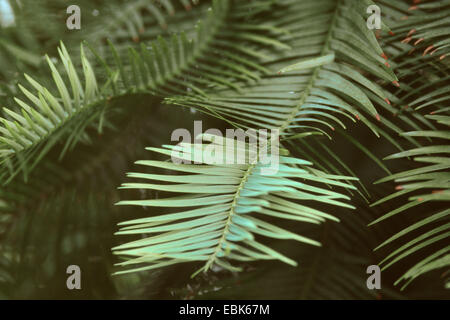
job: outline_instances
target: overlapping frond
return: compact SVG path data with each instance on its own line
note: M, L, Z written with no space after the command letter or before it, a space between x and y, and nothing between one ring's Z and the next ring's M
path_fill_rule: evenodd
M235 271L240 269L229 264L228 260L247 261L277 259L292 265L297 263L260 242L255 236L262 236L278 239L290 239L313 245L321 245L316 241L296 234L265 221L266 216L316 224L329 219L337 221L332 215L312 208L309 201L353 208L344 202L348 197L328 188L324 184L353 189L354 187L340 180L353 178L329 175L311 169L309 161L283 156L279 157L279 170L269 175L263 171L269 167L261 158L253 158L249 155L246 160L238 164L226 164L224 160L236 156L237 147L230 146L230 140L205 135L201 137L206 141L215 140L210 144L195 144L185 143L182 147L148 148L149 150L168 155L175 159L197 163L191 164L150 160L138 161L137 164L149 167L169 170L180 174L128 173L129 177L143 179L147 182L125 183L121 188L130 189L147 189L179 194L179 196L145 200L135 200L121 201L118 205L131 205L149 207L183 208L183 210L121 223L123 227L117 234L126 235L143 235L143 239L127 243L114 248L115 253L130 258L119 265L128 266L143 265L119 273L153 269L183 262L202 261L205 265L198 271L206 271L213 265L218 265L228 270ZM212 149L222 151L218 157L211 158ZM249 152L249 145L240 151Z
M434 76L429 79L430 75L425 68L421 81L407 91L402 100L417 111L432 110L425 118L434 123L434 127L402 133L403 137L415 137L427 141L415 148L388 156L385 160L396 159L409 159L414 165L409 170L401 171L382 179L377 183L393 181L397 184L395 193L387 196L372 205L377 205L400 197L409 195L409 201L399 207L392 210L371 223L375 224L396 215L409 213L416 207L422 211L425 210L418 220L383 242L376 249L407 238L412 234L417 234L408 240L388 255L381 263L385 269L402 260L419 253L431 247L432 253L420 258L420 262L414 265L396 281L396 285L404 280L403 288L422 274L435 269L448 268L450 260L448 241L450 237L450 231L448 202L450 198L450 164L448 154L450 150L448 145L450 118L448 112L448 104L450 100L448 93L448 80L445 76L441 77ZM424 95L418 95L419 92L424 92L427 88L428 93Z
M201 1L183 0L167 0L161 1L153 0L131 1L114 0L95 2L87 0L77 2L82 14L81 30L69 31L65 28L63 19L69 4L54 0L37 1L26 0L21 2L11 1L5 1L11 5L13 23L6 28L0 28L0 61L3 66L0 71L0 81L11 84L22 80L22 73L38 75L41 81L48 76L45 69L46 63L43 55L47 54L51 57L57 55L58 40L63 39L74 60L78 61L80 55L78 49L80 41L87 41L95 46L101 54L109 57L111 55L106 40L110 40L121 55L123 50L125 55L134 42L155 40L159 34L168 36L172 33L184 30L191 36L195 22L204 14L208 0L202 1L202 9L191 10L193 6L198 5ZM47 21L43 25L40 21Z
M15 176L18 167L23 167L25 174L31 158L36 163L47 151L44 147L44 152L36 154L39 149L35 147L41 145L43 141L47 140L47 149L51 148L58 140L55 134L62 128L67 131L66 125L70 119L78 117L79 121L77 125L83 127L89 125L86 118L79 115L92 103L95 104L100 98L96 77L90 64L85 56L83 47L81 47L84 78L83 85L78 75L68 53L63 45L61 45L60 55L70 82L69 89L51 59L47 57L58 92L56 96L29 76L25 77L36 92L33 93L21 85L20 88L24 94L31 102L27 103L17 98L15 100L21 108L21 112L16 112L4 107L5 114L10 119L2 118L0 152L2 168L1 172L2 182L6 183L8 170L11 177Z
M421 56L431 56L438 60L444 60L450 51L450 39L447 37L450 32L450 1L416 1L412 3L408 1L391 1L381 0L380 2L384 9L390 17L391 25L396 30L396 35L393 39L408 45L409 54L415 52Z
M169 37L173 33L186 32L189 36L195 31L193 27L196 21L201 18L210 1L180 0L155 1L141 0L132 2L131 1L106 1L101 13L97 9L95 19L90 19L84 27L87 31L82 37L74 37L71 41L77 43L82 40L94 44L102 56L109 54L108 46L106 40L113 43L120 54L123 50L126 56L128 48L136 46L129 41L131 40L136 43L142 42L146 43L149 41L154 40L160 35ZM206 4L199 8L191 9L199 4Z
M242 8L252 8L252 4L236 4L230 5L229 1L214 1L213 10L209 11L205 20L197 25L196 39L190 40L183 34L174 37L169 41L161 37L149 46L142 44L140 52L130 48L128 58L119 57L113 45L111 49L114 60L111 64L97 55L105 69L106 76L100 79L81 46L81 61L85 81L81 80L67 51L62 44L59 51L62 67L61 73L51 59L47 59L51 69L57 93L52 92L27 75L28 81L35 93L24 87L19 87L30 102L15 99L22 111L16 112L5 108L9 118L2 120L0 153L2 169L0 173L3 181L8 181L22 169L25 174L57 143L63 142L63 152L81 139L87 139L84 129L94 121L102 121L103 110L114 103L117 98L132 94L147 94L163 96L196 93L206 96L206 89L213 87L239 88L228 79L233 78L244 79L250 81L258 77L258 72L267 71L251 60L256 53L250 46L264 46L268 45L284 47L281 43L266 36L253 34L249 26L249 33L232 34L233 26L246 17L242 15ZM242 42L243 49L237 54L233 53L237 39ZM222 29L224 23L230 23L230 28ZM257 9L261 4L254 4Z
M176 13L176 1L171 0L153 1L142 0L127 4L120 3L107 9L114 18L110 18L109 24L105 28L104 24L98 31L103 33L107 37L111 37L106 32L124 33L124 29L135 42L138 41L141 34L145 32L145 20L146 14L154 18L161 28L166 29L168 26L167 15L172 16ZM179 0L178 3L182 4L187 11L191 10L193 5L199 4L201 0Z
M278 1L279 8L275 14L276 27L284 32L279 39L285 44L290 46L292 50L280 53L268 52L266 58L262 60L263 65L271 70L280 70L279 74L265 75L258 83L239 84L240 92L235 92L228 90L216 91L206 97L199 94L165 99L168 103L193 107L203 107L205 112L225 119L234 125L255 128L263 127L278 128L287 136L293 137L297 134L312 132L318 132L326 135L337 126L346 128L345 121L363 121L375 134L384 136L396 146L401 149L389 131L397 134L403 131L396 122L399 118L409 129L420 129L416 122L409 120L409 114L403 115L396 119L391 119L383 116L397 113L395 105L400 100L379 85L399 86L398 80L377 41L373 32L367 28L365 20L366 8L370 1L359 2L351 1L329 1L325 0L312 2Z
M387 93L368 76L359 69L363 69L374 76L378 76L388 83L398 81L382 57L383 53L377 42L373 33L367 30L364 19L365 9L352 1L323 1L311 3L286 1L280 1L280 11L275 15L277 24L271 28L285 34L278 38L294 49L283 53L266 50L263 54L272 55L263 59L263 64L273 70L284 72L298 71L294 74L276 75L265 75L254 83L237 78L232 88L217 89L206 95L201 92L166 99L167 102L190 107L203 108L205 112L226 120L233 125L249 128L275 128L281 131L284 139L299 139L312 133L329 134L320 125L334 130L333 122L345 128L344 123L330 112L345 116L353 120L361 119L377 133L376 127L363 113L381 121L373 103L383 105L385 109L391 108ZM166 244L144 249L132 249L121 252L136 257L122 264L152 263L138 270L145 270L183 261L175 259L183 257L183 241L168 247L169 252L176 252L169 261L157 254L165 252ZM209 246L217 240L218 234L211 234L206 243ZM286 61L299 60L303 60L286 69ZM241 168L244 173L253 170L252 164ZM160 200L148 200L155 205L164 205ZM199 247L206 252L216 252L210 247ZM208 257L199 256L192 259L210 261ZM317 28L303 28L314 22ZM144 245L146 240L138 241L133 245ZM223 218L219 212L217 219L226 219L226 214ZM140 205L146 202L125 202ZM398 128L391 124L394 131L401 132ZM247 37L242 31L237 37ZM195 247L201 244L188 242ZM159 189L156 184L148 187ZM136 233L145 233L143 229ZM188 188L181 188L185 193ZM207 262L205 270L210 266ZM285 197L290 192L284 192ZM153 223L153 217L148 221Z
M371 250L384 238L382 237L395 229L395 223L381 229L368 229L366 224L377 216L377 211L372 208L366 208L363 203L357 200L351 201L359 210L350 215L345 208L334 208L333 214L340 218L341 222L328 221L320 225L298 224L294 225L279 219L280 226L291 226L295 231L307 236L315 236L323 244L319 248L311 246L299 246L293 242L278 240L270 241L273 248L279 251L290 252L290 257L300 263L299 268L292 268L288 265L276 265L272 263L261 262L256 269L249 262L243 265L243 271L238 274L229 274L218 268L189 281L188 285L174 289L173 297L184 299L306 299L311 300L322 299L383 299L406 298L397 293L383 274L383 284L380 290L371 290L366 287L367 275L365 271L367 266L376 264L379 256ZM434 297L442 293L435 291Z

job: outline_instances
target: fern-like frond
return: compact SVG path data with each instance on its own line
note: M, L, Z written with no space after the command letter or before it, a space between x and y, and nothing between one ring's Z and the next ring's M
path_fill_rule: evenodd
M359 69L365 69L368 73L393 83L398 79L384 63L383 55L373 33L367 30L364 19L365 11L353 1L323 1L313 3L282 1L276 28L288 32L280 38L293 49L264 58L263 63L271 69L298 72L290 75L273 76L267 75L253 83L237 78L239 91L219 87L207 95L197 92L190 95L166 99L167 102L190 107L203 108L205 112L225 119L233 125L254 128L275 128L281 130L283 139L298 139L312 133L328 134L320 125L334 130L333 122L345 128L343 122L329 111L353 120L359 117L376 132L376 128L362 113L381 120L373 103L391 107L385 92ZM156 222L155 233L165 229L170 232L159 241L160 236L125 245L116 249L122 254L131 255L132 259L121 264L149 263L151 265L132 270L146 270L184 261L197 260L207 261L203 270L207 270L216 258L219 263L234 269L216 256L216 250L227 250L222 245L223 232L214 232L196 242L181 240L172 245L163 244L171 238L172 227L160 227L156 216L148 219L149 229L126 230L122 233L146 233ZM234 203L236 194L240 195L239 189L253 170L253 165L246 165L236 172L240 177L227 199L212 197L215 202L209 203L209 198L195 197L187 201L182 197L156 200L121 202L125 204L165 206L180 200L180 206L203 204L207 207L224 203ZM157 185L147 185L150 189L185 192L189 190L188 186L161 187ZM225 226L231 215L214 211L216 217ZM183 254L184 241L193 248L192 253ZM286 60L299 60L303 61L286 68ZM202 208L185 214L206 214ZM291 198L288 188L278 196ZM310 170L310 174L320 176L326 173ZM318 28L304 28L315 21ZM150 246L143 249L132 246L143 246L150 240ZM313 200L308 194L305 198L295 197L306 201ZM214 260L201 254L214 254ZM210 219L209 215L198 220L203 224L205 219ZM252 252L254 259L263 252ZM233 176L234 167L230 167L229 176ZM131 188L138 188L145 184L135 184ZM182 224L175 224L174 228L184 228ZM236 37L249 37L241 32ZM246 210L258 212L257 207ZM265 206L271 208L270 200ZM194 249L199 249L197 257ZM269 255L265 258L277 258ZM250 259L250 255L241 259ZM399 133L399 128L392 126ZM349 184L342 184L351 189ZM300 36L298 30L303 30ZM316 22L318 15L320 22Z
M424 117L436 122L437 129L406 132L403 136L426 138L433 143L391 155L385 159L395 159L410 158L419 165L409 170L393 174L377 182L393 181L397 183L396 192L378 201L372 205L377 205L405 195L410 195L409 202L387 213L370 224L375 224L396 215L410 211L415 207L422 208L428 212L418 221L406 227L379 245L376 249L383 247L415 233L420 232L417 236L400 246L381 261L384 269L430 246L434 248L433 253L421 258L420 262L413 266L397 280L396 284L405 281L403 289L412 281L423 274L435 269L447 268L450 264L450 247L446 243L450 237L450 230L448 202L450 198L450 164L448 155L450 151L448 144L450 119L447 106ZM434 81L434 90L420 99L416 99L412 105L418 110L432 105L436 107L440 103L444 105L450 101L444 84L443 90L439 90L438 81ZM425 206L428 203L438 203L437 208Z
M27 80L37 92L33 94L23 86L19 86L23 93L31 102L34 107L19 99L15 99L22 109L21 112L15 112L8 108L4 108L5 113L10 119L1 118L2 123L0 141L0 151L2 170L2 180L6 181L5 168L8 168L13 178L17 166L23 166L25 172L25 167L31 159L36 160L42 157L43 153L36 155L34 151L39 150L35 148L48 138L47 148L51 148L58 140L51 134L56 132L66 124L68 120L84 111L84 107L97 101L100 97L96 78L91 66L84 54L83 46L81 47L84 78L84 87L63 44L61 45L60 56L70 80L71 91L66 85L51 59L47 57L58 92L56 97L31 77L26 76ZM24 157L19 159L13 155L23 155ZM32 151L25 154L24 151Z
M83 40L96 45L97 50L103 55L109 54L106 39L115 45L117 50L126 54L128 49L135 46L130 41L137 43L141 42L146 43L155 39L160 35L169 37L172 33L186 32L190 37L195 31L193 27L196 21L202 17L207 5L202 6L192 11L193 5L198 5L200 1L183 0L151 1L147 0L133 1L134 2L120 1L108 1L103 7L101 14L97 12L98 16L94 19L90 19L83 28L86 30L82 37L74 37L71 41L77 43ZM206 4L210 1L202 1L201 4Z
M411 55L414 51L421 56L431 56L438 60L444 60L450 51L450 39L448 36L450 32L450 1L425 1L412 4L408 1L390 1L382 0L380 1L388 15L392 26L396 31L396 36L391 39L391 41L398 41L408 45L408 50Z
M297 265L293 260L259 242L255 235L278 239L290 239L313 245L321 245L316 241L291 232L263 220L268 216L278 218L317 224L328 219L339 221L330 214L313 209L308 203L315 202L353 208L344 202L348 197L337 192L329 190L324 184L353 189L354 187L338 180L351 178L328 175L310 169L310 162L281 155L278 171L271 176L264 172L265 165L260 158L240 164L225 164L224 160L231 156L235 157L235 150L226 141L216 145L224 147L217 164L207 160L211 155L211 145L186 144L182 147L148 148L149 150L168 155L180 160L196 161L197 164L188 164L149 160L136 162L147 167L176 171L183 174L163 174L129 173L129 177L153 181L158 183L126 183L121 187L127 189L147 189L182 194L179 196L147 200L136 200L120 201L118 205L131 205L149 207L185 208L185 210L121 223L123 227L117 234L126 235L152 235L142 239L127 243L114 248L115 253L130 258L119 265L126 266L145 264L120 273L153 269L183 262L204 261L204 266L198 271L207 271L212 265L216 264L228 270L235 271L240 269L231 265L227 260L248 261L277 259L292 265ZM211 137L202 136L205 141L211 141ZM222 140L216 136L215 143Z
M256 83L241 83L240 94L226 89L214 92L206 97L199 94L165 99L168 103L192 107L201 107L208 113L224 119L237 126L260 128L279 128L285 136L293 136L313 131L328 135L327 131L334 130L336 126L346 128L344 120L356 121L361 120L377 135L382 135L397 146L393 137L382 126L397 134L403 131L393 120L381 115L380 108L386 114L391 115L396 113L396 108L392 105L399 101L396 96L383 89L378 83L398 85L398 81L372 31L368 30L365 21L365 10L371 2L365 0L363 4L353 1L333 1L324 0L313 2L278 1L279 9L275 15L277 28L286 31L279 39L293 50L271 54L261 62L270 70L280 70L279 74L266 75ZM405 117L400 117L410 128L419 129L419 126Z
M54 145L60 142L64 144L62 156L67 149L81 139L87 139L84 129L94 121L102 117L103 110L119 98L131 94L149 94L155 96L165 96L194 93L206 96L206 88L225 87L239 89L230 79L236 78L251 81L258 78L258 73L268 71L252 61L258 54L252 47L270 46L287 47L280 42L263 35L252 34L258 32L249 27L248 33L232 34L233 26L243 19L241 13L243 7L252 8L251 4L233 3L232 7L229 1L215 1L204 22L198 23L196 40L188 40L184 34L172 38L169 42L161 37L148 47L142 43L140 53L130 48L128 59L123 60L117 53L113 45L111 49L114 60L111 65L97 55L105 69L106 77L99 78L81 47L81 61L85 81L81 81L67 50L62 44L59 52L64 71L60 72L51 59L47 57L52 73L57 93L53 93L27 75L28 83L36 90L35 94L25 87L20 87L23 93L31 102L15 99L22 111L16 112L5 108L8 118L2 120L0 152L2 169L0 173L2 180L8 182L21 170L26 175ZM242 40L240 54L234 53L235 43ZM230 28L222 30L224 23L230 23Z

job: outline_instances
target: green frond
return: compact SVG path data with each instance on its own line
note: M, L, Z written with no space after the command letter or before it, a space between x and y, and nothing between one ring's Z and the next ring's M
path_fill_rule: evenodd
M298 268L266 262L259 263L257 268L253 268L251 264L244 265L244 271L238 274L228 274L216 268L214 272L200 276L190 280L188 285L176 290L174 297L182 299L188 297L195 299L288 299L322 300L329 299L405 299L406 295L400 294L385 280L380 290L371 290L366 287L367 276L364 270L370 265L376 264L378 256L372 250L379 240L395 226L377 230L367 228L367 223L372 220L377 213L371 208L360 209L354 214L350 214L344 209L336 208L333 212L335 216L340 218L340 223L329 221L312 228L306 227L302 224L293 225L279 220L280 224L290 226L307 236L312 235L318 238L322 245L318 248L311 246L299 246L293 242L278 240L270 242L274 249L291 253L291 258L301 263ZM363 208L362 203L356 200L352 202L359 208ZM201 288L192 292L189 288ZM215 277L219 277L218 281L211 281Z
M271 70L280 70L279 74L262 75L262 79L254 83L239 83L240 92L225 89L206 96L199 94L166 98L167 103L183 106L203 108L206 113L224 119L234 126L279 128L286 137L313 131L330 136L327 131L334 131L336 126L346 128L345 120L355 121L360 120L370 128L377 136L382 135L390 141L396 141L382 126L397 134L403 131L389 119L381 116L382 112L392 114L397 112L393 104L398 102L398 98L382 88L379 83L386 85L399 80L383 58L383 51L377 41L373 32L367 29L364 17L366 7L352 1L323 1L307 2L277 1L279 8L276 14L277 19L274 28L287 31L278 39L293 49L285 52L272 53L262 61L263 66ZM399 118L416 129L420 128L406 117Z
M21 112L15 112L8 108L4 108L5 113L9 119L5 118L0 119L2 123L0 141L0 148L1 164L3 168L8 168L12 178L17 172L17 166L22 167L26 176L27 172L26 166L32 160L35 164L58 140L58 132L61 133L61 128L68 129L65 125L73 118L86 120L86 114L82 115L90 104L94 104L101 99L95 75L89 62L85 56L83 46L81 46L83 71L84 80L83 85L63 44L61 44L60 56L70 83L70 87L67 86L51 59L47 58L58 93L56 96L32 78L26 75L27 80L36 92L34 94L24 87L19 85L23 93L31 102L32 106L18 98L14 99L21 108ZM46 139L48 144L43 148L44 152L36 154L37 146L41 146ZM1 173L2 180L6 181L6 173L4 169Z
M411 53L415 51L417 55L424 56L430 56L437 60L441 60L445 59L450 51L450 39L447 37L450 32L450 1L433 1L411 4L405 1L392 1L380 0L381 4L388 13L390 17L391 27L396 29L396 36L390 41L397 41L408 45L408 50Z
M377 205L404 195L410 195L409 202L389 212L372 222L371 226L399 214L403 214L415 207L426 207L426 203L436 202L442 204L437 211L432 209L420 220L413 224L408 226L379 245L376 250L420 230L420 235L415 237L395 250L383 259L381 263L385 269L415 253L430 246L441 245L433 253L422 259L419 263L412 267L396 281L396 285L404 280L403 289L414 279L427 272L435 269L446 268L450 265L449 254L450 247L444 244L450 237L450 222L449 224L450 210L446 209L450 200L450 161L448 155L450 151L446 143L450 136L450 132L446 130L440 131L417 131L403 133L407 136L426 137L430 139L439 139L443 144L434 143L429 146L420 147L391 155L385 159L395 159L411 157L413 161L421 165L409 170L393 174L377 182L395 181L397 192L378 201L373 205ZM450 118L447 114L439 117L440 122L448 127Z
M323 186L318 187L309 183L328 184L355 190L354 186L338 181L349 177L336 177L312 171L310 162L281 155L278 171L270 175L263 170L268 169L261 158L250 158L240 164L225 164L224 160L236 155L235 148L215 135L212 144L185 144L180 147L148 148L148 150L172 156L172 158L197 163L191 164L150 160L136 162L140 165L184 173L171 175L161 174L129 173L129 177L153 181L159 183L126 183L121 186L125 189L145 189L182 194L178 196L146 200L132 200L122 201L117 204L150 207L186 208L186 210L129 221L120 224L123 228L116 234L125 235L143 235L143 239L127 243L114 248L114 253L129 258L118 265L125 266L143 265L119 273L148 270L183 262L203 261L204 265L199 271L207 271L211 266L216 264L231 271L236 271L240 269L229 264L228 260L247 261L277 259L292 265L297 265L294 261L258 241L254 236L262 236L278 239L289 239L317 246L319 242L296 234L265 221L265 216L317 224L327 219L339 221L330 214L313 209L307 201L351 208L353 207L342 201L350 198ZM212 147L216 153L214 162L211 159ZM211 137L201 136L206 141L211 141Z
M173 36L170 42L161 37L149 46L141 45L140 53L130 48L128 58L124 59L119 56L115 48L111 44L111 51L114 57L114 64L110 65L96 53L105 70L107 78L100 82L81 45L81 60L84 76L83 84L65 47L61 44L59 55L64 68L60 73L51 59L47 58L58 94L53 94L46 88L30 77L26 76L29 83L37 92L33 94L26 87L19 86L31 104L16 98L16 102L21 108L21 113L6 109L9 119L2 119L0 154L2 170L1 175L8 183L21 169L25 176L55 144L63 142L64 146L62 156L67 148L81 139L86 139L84 129L93 121L99 118L103 110L113 104L111 100L131 94L172 95L193 92L206 96L205 89L217 87L230 87L238 91L237 86L227 79L238 78L251 81L258 77L257 73L266 70L250 60L250 56L253 52L250 46L277 46L284 47L281 43L264 36L254 35L251 29L246 33L240 33L242 40L247 46L244 52L248 57L232 54L235 39L227 39L230 29L223 31L221 27L227 21L235 19L234 15L240 14L242 4L230 6L229 1L215 1L205 20L197 25L196 40L188 40L184 34ZM223 62L216 66L209 65L214 60ZM221 52L218 47L225 47ZM63 77L70 79L68 83Z
M167 16L171 16L175 15L176 9L176 0L165 0L158 3L155 1L140 0L127 4L119 3L106 9L112 13L108 16L110 21L106 25L102 24L102 29L98 28L97 32L102 33L105 38L110 38L112 33L122 34L121 37L123 37L123 30L125 30L133 41L138 41L141 34L145 33L145 28L147 15L153 18L159 25L162 29L167 29L168 25ZM193 5L197 5L200 1L184 0L178 0L178 3L182 4L187 11L191 10ZM99 36L97 33L95 37Z

